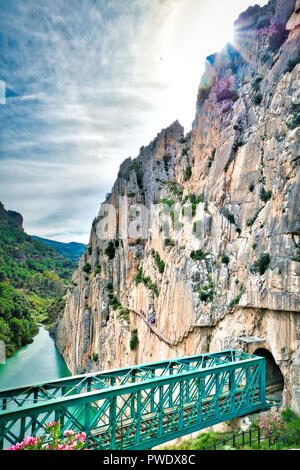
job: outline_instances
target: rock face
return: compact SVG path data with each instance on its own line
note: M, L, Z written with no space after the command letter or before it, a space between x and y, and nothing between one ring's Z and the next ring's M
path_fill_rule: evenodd
M14 211L8 210L7 213L10 219L17 225L20 230L24 231L23 224L23 216L19 213Z
M191 132L184 136L184 130L177 121L159 133L148 146L142 147L137 158L123 162L111 193L101 206L98 217L94 220L87 252L81 258L78 269L73 276L63 317L52 327L57 346L73 373L98 370L231 348L244 349L253 352L260 348L270 352L284 377L284 403L300 413L300 197L300 118L300 71L299 58L300 36L300 4L294 0L271 0L268 5L251 7L239 17L235 24L236 40L220 53L208 57L198 94L195 120ZM139 312L155 315L155 325L150 326ZM248 344L240 340L250 336L256 337L258 341ZM131 340L137 334L138 342ZM161 224L156 226L159 215Z

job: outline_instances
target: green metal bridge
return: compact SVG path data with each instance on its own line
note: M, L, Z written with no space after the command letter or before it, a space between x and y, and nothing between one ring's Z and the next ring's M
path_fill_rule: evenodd
M0 391L0 450L21 441L26 435L43 436L46 423L56 420L60 422L62 431L70 429L80 432L85 431L87 435L87 446L92 449L118 450L123 449L148 449L173 439L202 429L220 422L258 411L266 409L265 358L233 350L227 350L217 353L205 354L96 373L65 378L50 382Z

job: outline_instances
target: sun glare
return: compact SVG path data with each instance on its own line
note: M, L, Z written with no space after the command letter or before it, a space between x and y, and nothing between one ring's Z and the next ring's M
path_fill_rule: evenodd
M233 25L228 25L224 24L224 26L215 32L215 51L221 51L228 43L233 44L234 42L234 30Z

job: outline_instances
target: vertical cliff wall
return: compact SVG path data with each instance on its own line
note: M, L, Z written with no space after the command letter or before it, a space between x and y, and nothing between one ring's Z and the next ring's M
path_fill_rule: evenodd
M124 160L116 181L93 223L87 252L81 257L78 270L74 273L64 314L52 329L59 350L73 373L110 368L228 348L247 349L250 353L262 348L272 354L284 377L284 402L300 413L300 308L299 285L300 263L300 173L299 168L300 146L300 56L300 0L272 0L264 7L252 6L239 17L235 24L235 43L226 47L223 51L208 57L198 93L196 113L192 131L187 134L177 121L159 133L149 145L141 148L137 158ZM153 326L146 321L149 314L156 318Z

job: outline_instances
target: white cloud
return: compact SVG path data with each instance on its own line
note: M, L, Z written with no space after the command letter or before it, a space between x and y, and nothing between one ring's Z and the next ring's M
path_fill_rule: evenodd
M66 236L74 234L73 240L87 241L92 219L96 215L99 205L115 180L119 164L130 155L135 158L139 148L152 140L159 131L177 119L189 130L194 117L197 89L206 56L222 46L230 34L231 25L241 11L255 3L263 4L267 1L231 0L129 0L88 0L82 1L66 0L61 2L30 0L13 0L2 12L0 23L0 62L4 80L12 93L5 106L0 106L0 115L2 122L0 152L0 198L7 207L24 213L25 228L31 233L48 236L55 234L57 239L66 240Z

